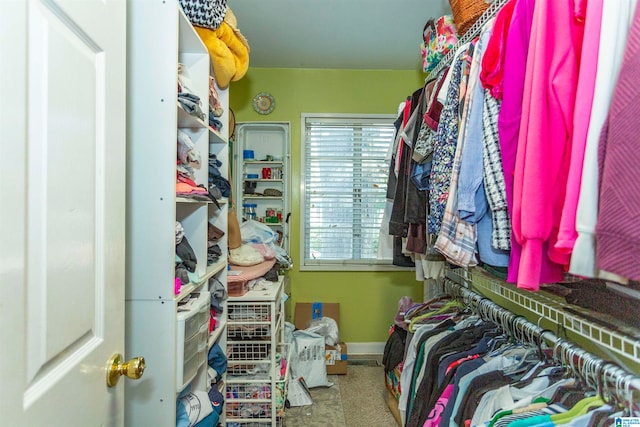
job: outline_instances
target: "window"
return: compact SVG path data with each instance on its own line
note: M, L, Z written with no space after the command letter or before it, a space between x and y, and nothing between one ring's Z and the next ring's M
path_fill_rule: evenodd
M302 165L303 177L301 234L304 240L301 245L302 269L342 269L348 266L352 269L369 269L376 265L391 265L391 260L377 260L380 227L385 209L389 161L387 157L395 136L394 115L360 116L302 114Z

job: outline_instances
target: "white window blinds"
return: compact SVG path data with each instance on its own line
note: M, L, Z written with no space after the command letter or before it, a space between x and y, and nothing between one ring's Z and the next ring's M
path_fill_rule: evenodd
M372 264L376 262L380 227L385 207L389 161L387 157L395 135L394 116L365 117L327 117L304 115L303 120L303 162L304 174L303 207L304 265L341 264Z

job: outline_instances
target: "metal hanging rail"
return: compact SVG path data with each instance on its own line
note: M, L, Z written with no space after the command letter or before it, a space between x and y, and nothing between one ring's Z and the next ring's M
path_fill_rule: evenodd
M544 342L553 348L554 359L573 371L574 375L581 378L588 384L594 386L604 398L613 397L617 403L623 406L630 406L638 400L634 394L640 392L640 377L631 374L613 363L604 360L588 352L572 342L557 336L554 332L542 328L523 317L519 316L497 304L484 296L469 289L464 285L447 277L444 281L444 293L460 298L477 314L484 319L497 324L504 331L521 342L528 342L532 344L540 344Z
M606 349L635 363L640 365L640 340L621 332L615 331L571 313L565 310L565 304L539 293L526 292L490 276L479 269L467 270L459 268L453 270L449 269L446 274L449 279L487 295L496 295L534 314L543 320L548 320L556 325L585 338L602 348Z
M450 50L432 71L427 76L427 81L437 77L441 70L448 66L452 61L458 47L472 40L479 35L484 25L496 15L497 13L509 0L494 0L487 9L469 29L462 37L460 37L456 45L450 49Z

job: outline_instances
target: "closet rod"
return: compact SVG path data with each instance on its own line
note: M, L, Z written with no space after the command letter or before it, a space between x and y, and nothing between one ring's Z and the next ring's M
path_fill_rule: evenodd
M544 329L521 316L517 315L483 296L448 278L444 278L444 293L460 298L468 307L483 319L494 323L518 341L541 345L543 340L553 348L553 358L571 369L575 375L580 377L588 384L596 388L606 401L611 395L619 405L626 406L635 402L633 392L640 392L640 378L628 372L611 362L606 361L586 351L574 343L559 337L552 331Z
M430 80L436 78L441 71L451 63L458 47L472 40L479 35L485 24L494 17L497 13L509 0L493 0L491 4L487 9L469 29L463 36L461 36L455 46L451 48L449 52L445 55L435 68L428 74L426 80Z
M619 356L640 366L640 340L635 337L599 324L595 323L576 314L570 313L565 310L566 305L544 294L523 291L511 285L488 274L479 268L468 269L456 268L447 268L445 273L448 278L486 296L493 298L494 295L507 301L510 307L519 307L534 315L549 321L569 332L586 337L608 354L615 359ZM624 362L619 363L624 366Z

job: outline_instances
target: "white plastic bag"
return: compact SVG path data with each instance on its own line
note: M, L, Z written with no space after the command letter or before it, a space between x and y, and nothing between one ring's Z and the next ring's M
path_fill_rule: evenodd
M334 385L327 381L326 365L325 358L325 341L323 336L304 330L297 330L293 332L294 340L294 349L290 369L293 371L292 378L303 377L305 382L309 388L324 386L329 386Z
M240 229L243 243L253 243L274 244L277 240L277 235L269 226L254 220L247 220L240 225Z
M316 320L312 320L306 330L307 331L315 333L324 337L326 345L335 346L339 342L337 322L333 319L329 317L322 317Z

